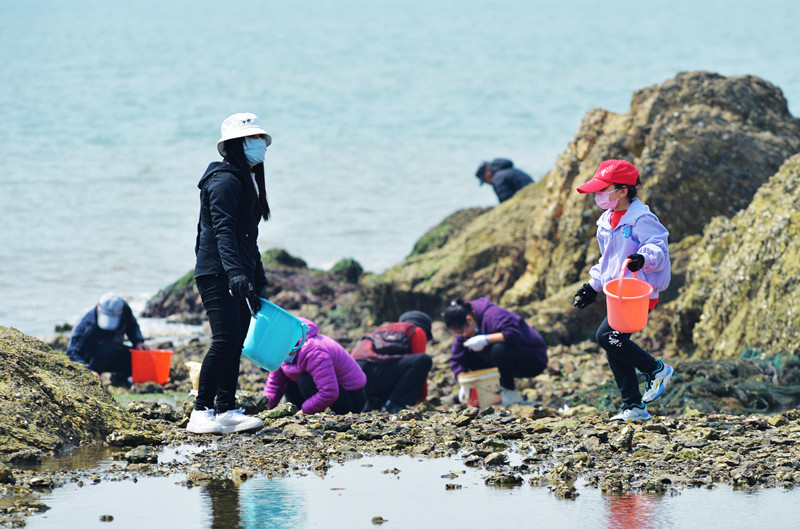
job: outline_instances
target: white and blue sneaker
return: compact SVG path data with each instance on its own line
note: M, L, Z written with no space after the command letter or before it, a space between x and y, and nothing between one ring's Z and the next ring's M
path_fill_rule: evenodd
M652 402L661 395L674 372L674 369L669 365L660 360L661 367L654 373L650 377L646 382L646 390L642 398L642 402L647 403Z
M644 404L625 406L620 413L609 418L610 421L618 421L630 423L649 420L652 417L647 410Z

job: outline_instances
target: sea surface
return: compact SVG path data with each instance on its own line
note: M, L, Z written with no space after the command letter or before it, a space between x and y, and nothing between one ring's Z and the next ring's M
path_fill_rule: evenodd
M40 337L62 322L74 323L106 290L122 294L139 311L148 298L192 268L198 206L197 182L209 162L219 159L215 148L221 121L231 113L246 111L258 113L274 141L267 154L267 187L274 218L261 226L260 248L280 247L322 269L345 257L355 257L367 270L379 272L402 260L424 232L458 209L497 203L489 186L479 187L473 171L482 160L505 156L537 179L550 170L577 130L583 114L594 106L625 113L635 90L666 81L682 70L708 70L727 75L755 74L781 87L795 115L800 107L800 3L793 0L673 0L669 2L500 0L332 0L280 1L140 0L133 2L87 0L0 1L0 323Z

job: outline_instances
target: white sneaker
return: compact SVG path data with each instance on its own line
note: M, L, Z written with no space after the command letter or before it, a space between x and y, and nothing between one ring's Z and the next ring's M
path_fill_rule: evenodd
M206 409L204 410L193 410L190 416L190 420L186 427L187 430L194 433L222 433L223 431L222 425L219 423L215 417L213 409Z
M651 402L660 396L663 392L667 384L671 378L674 372L674 368L660 360L661 367L657 372L652 375L652 379L646 383L646 390L642 398L642 403L647 403Z
M638 421L645 421L651 419L651 416L647 410L645 404L634 405L627 409L623 409L620 413L609 418L610 421L620 421L630 423Z
M500 404L503 406L507 406L524 402L524 399L518 391L514 389L508 389L501 386L501 400Z
M260 429L264 425L263 421L255 417L248 416L244 414L244 408L235 409L216 415L216 421L220 424L223 433L228 433L254 431Z

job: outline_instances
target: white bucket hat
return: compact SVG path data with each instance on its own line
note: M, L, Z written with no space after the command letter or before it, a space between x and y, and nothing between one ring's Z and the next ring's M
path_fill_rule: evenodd
M237 113L230 116L224 120L221 126L221 137L217 143L218 152L223 156L226 154L224 144L226 140L245 137L253 135L262 135L266 136L266 143L268 147L272 140L270 135L261 127L260 119L255 114L249 113Z

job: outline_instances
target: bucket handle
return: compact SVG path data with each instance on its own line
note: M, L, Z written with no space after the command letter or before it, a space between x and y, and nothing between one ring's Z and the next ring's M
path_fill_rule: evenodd
M628 265L631 261L631 259L627 258L623 261L618 281L618 290L617 294L620 301L623 301L623 280L625 271ZM637 272L633 270L633 278L637 280Z
M245 300L249 310L252 318L255 319L256 317L256 313L253 309L249 296L245 296Z
M293 353L301 348L304 344L306 340L306 336L308 328L306 324L300 321L301 331L302 335L297 344L292 348L291 353Z

